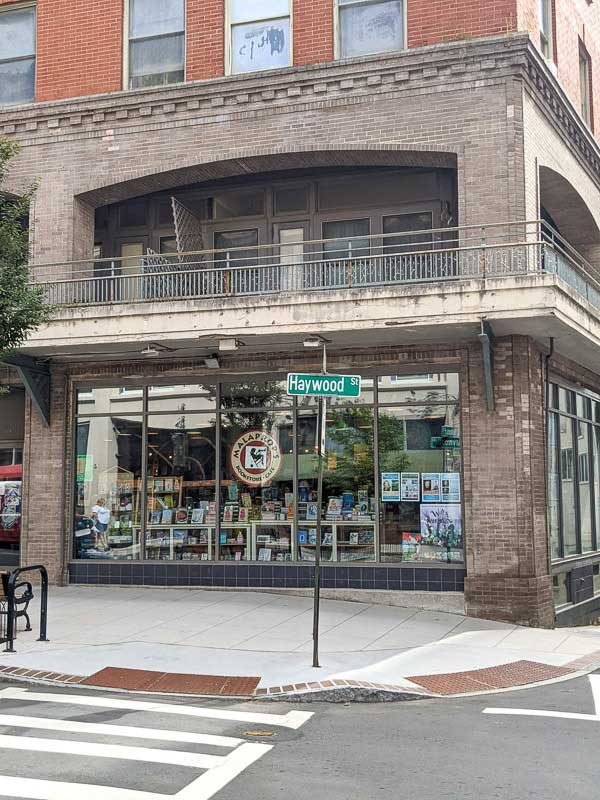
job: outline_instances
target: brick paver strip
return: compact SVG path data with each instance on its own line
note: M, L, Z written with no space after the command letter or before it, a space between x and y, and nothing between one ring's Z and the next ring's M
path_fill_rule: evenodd
M201 694L221 696L248 696L253 694L260 681L260 677L244 677L203 675L168 673L153 671L108 667L81 681L80 684L140 691L147 691L188 694Z
M411 676L406 679L417 684L430 691L443 695L460 694L473 691L480 691L505 688L544 681L572 674L575 670L568 667L558 667L529 661L524 660L471 671L433 675Z

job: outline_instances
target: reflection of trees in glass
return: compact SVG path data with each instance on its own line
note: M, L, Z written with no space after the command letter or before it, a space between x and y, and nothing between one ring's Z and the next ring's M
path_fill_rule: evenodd
M419 406L409 407L409 411L418 417L423 418L432 417L444 407L446 419L450 416L454 417L457 406L457 398L450 394L446 395L445 401L440 401L439 390L431 390L426 393L425 397L419 400Z
M274 428L277 414L268 409L286 404L287 396L283 385L280 381L262 382L248 381L231 385L222 385L221 397L222 421L223 429L227 430L228 438L232 442L240 435L248 430L257 429L271 431L275 436ZM251 409L249 411L237 409ZM290 418L292 413L290 408Z
M335 493L357 489L373 492L374 476L374 412L372 408L357 407L350 409L340 410L332 409L328 414L327 438L330 457L326 459L324 471L324 486L326 492ZM407 468L410 461L404 450L404 429L402 419L380 412L379 419L379 472L401 472Z

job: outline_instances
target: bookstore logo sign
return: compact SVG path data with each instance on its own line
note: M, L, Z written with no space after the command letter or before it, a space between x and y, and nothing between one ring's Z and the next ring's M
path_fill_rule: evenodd
M251 486L261 486L272 480L278 472L282 464L282 454L278 442L269 432L256 430L247 432L240 436L232 446L230 454L230 460L233 473L244 483Z

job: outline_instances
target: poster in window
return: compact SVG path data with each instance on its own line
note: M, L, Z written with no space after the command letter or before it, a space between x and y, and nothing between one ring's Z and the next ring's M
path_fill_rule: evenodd
M390 472L383 472L381 475L381 497L383 502L396 502L400 501L400 473Z
M422 502L441 502L440 473L422 473L421 478L421 488Z
M420 473L402 473L401 478L401 501L406 502L420 502Z
M462 548L462 509L460 504L421 504L420 509L421 535L421 544L442 547L448 550Z
M460 473L455 472L451 473L441 473L440 477L441 487L441 501L444 503L460 503L461 499L460 480Z

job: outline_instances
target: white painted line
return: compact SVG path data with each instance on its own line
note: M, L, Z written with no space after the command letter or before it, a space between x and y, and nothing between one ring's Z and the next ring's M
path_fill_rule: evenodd
M190 753L182 751L162 750L154 748L132 747L120 745L108 745L75 741L23 736L0 735L0 749L21 750L83 756L98 758L109 758L136 761L150 762L202 769L210 769L220 765L227 757Z
M118 736L142 739L208 745L219 747L235 747L242 743L243 739L215 735L190 733L168 730L118 725L103 724L57 719L43 718L0 714L0 727L16 727L74 733L80 733L92 735Z
M595 713L600 716L600 675L588 675L592 691L595 709Z
M223 760L222 764L206 772L175 795L176 800L208 800L248 767L272 749L271 745L245 743L234 751ZM239 794L243 797L244 793Z
M4 796L34 800L88 800L174 800L178 795L166 795L90 784L59 782L0 775L0 785Z
M564 719L570 719L586 721L600 722L600 715L583 714L579 713L561 712L538 710L499 708L485 708L482 713L487 714L524 716L543 717L552 717Z
M75 705L122 709L136 711L147 711L151 712L203 718L207 718L270 725L294 729L298 729L313 716L313 712L291 711L284 715L223 710L221 709L158 703L152 702L124 700L87 695L43 693L30 691L17 687L11 687L0 690L0 699L16 699L24 701L50 702Z

